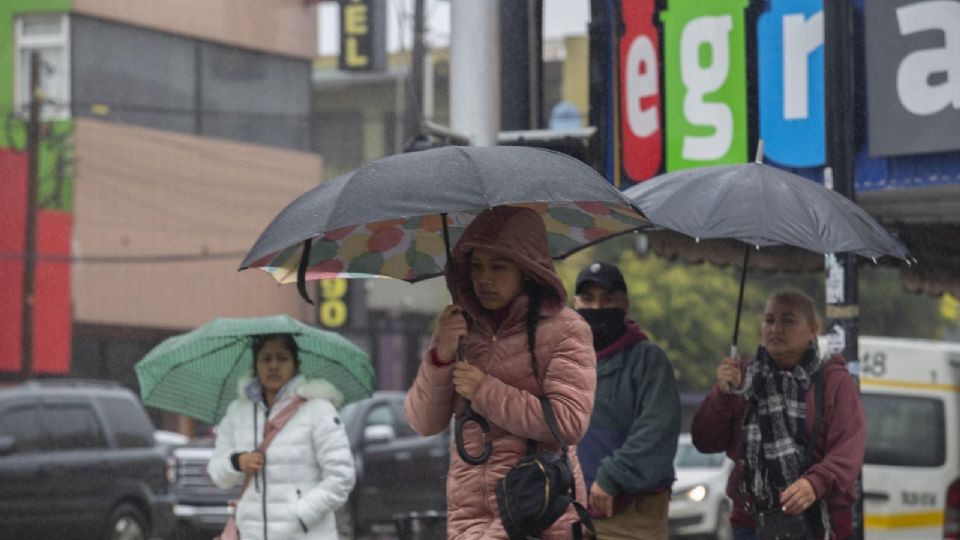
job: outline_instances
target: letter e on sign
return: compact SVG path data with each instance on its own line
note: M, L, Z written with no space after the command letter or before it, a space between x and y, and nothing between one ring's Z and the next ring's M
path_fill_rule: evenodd
M653 24L654 0L623 0L622 12L625 32L620 41L621 88L621 106L622 160L627 177L635 183L651 177L657 173L661 166L662 144L662 134L660 126L661 99L659 85L659 55L657 30Z

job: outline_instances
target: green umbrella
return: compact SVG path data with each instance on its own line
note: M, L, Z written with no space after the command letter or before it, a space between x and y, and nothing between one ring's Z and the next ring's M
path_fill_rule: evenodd
M188 333L166 339L149 352L135 367L144 405L184 415L214 425L223 417L230 402L237 397L238 380L253 374L252 339L258 335L285 333L292 334L299 348L300 371L307 379L324 378L343 393L346 403L369 397L374 389L374 374L368 356L358 347L338 334L309 326L284 315L256 318L218 318Z

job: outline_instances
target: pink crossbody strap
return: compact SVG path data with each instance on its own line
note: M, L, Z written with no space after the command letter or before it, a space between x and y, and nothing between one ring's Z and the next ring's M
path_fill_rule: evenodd
M301 397L298 396L289 404L275 416L267 422L265 429L264 437L256 451L265 455L267 449L274 439L302 405L307 401ZM245 491L253 476L247 473L244 479L241 494Z

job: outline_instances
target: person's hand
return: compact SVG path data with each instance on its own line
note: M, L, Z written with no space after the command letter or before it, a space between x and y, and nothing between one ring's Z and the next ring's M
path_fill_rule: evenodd
M484 372L478 368L464 361L459 361L454 365L452 373L452 381L456 392L468 400L472 400L480 383L485 376Z
M588 498L590 507L598 510L602 512L605 517L613 517L613 506L614 498L601 487L597 481L592 484Z
M736 388L740 387L741 379L741 371L740 362L725 357L724 360L716 370L716 383L718 388L722 393L729 394Z
M247 453L243 453L238 457L238 461L241 471L248 474L255 474L263 467L264 457L262 453L258 452L249 452Z
M784 513L792 515L798 514L808 509L816 500L816 494L811 483L805 478L802 477L789 486L781 493L780 502Z
M463 310L461 306L455 305L449 305L442 313L440 317L436 333L436 350L438 358L444 363L448 363L455 359L458 349L460 339L467 334L467 326L466 321L462 314Z

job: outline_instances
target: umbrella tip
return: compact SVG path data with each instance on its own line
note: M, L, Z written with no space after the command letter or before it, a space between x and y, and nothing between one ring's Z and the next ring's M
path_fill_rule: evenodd
M755 163L763 163L764 149L764 143L763 139L758 139L756 155L755 156Z

